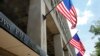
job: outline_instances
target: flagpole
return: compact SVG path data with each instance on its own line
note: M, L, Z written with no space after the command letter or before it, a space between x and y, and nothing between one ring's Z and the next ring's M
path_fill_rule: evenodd
M64 44L63 50L66 50L66 46L67 46L69 42L72 38L71 37L65 45Z
M64 45L63 50L67 51L65 50L67 50L66 47L67 46L69 42L72 38Z
M71 37L65 45L64 44L63 50L66 50L66 46L67 46L69 42L72 38ZM75 32L78 33L78 32L79 31Z
M43 15L44 21L46 18L50 13L50 12L54 10L58 4L62 2L64 0L60 0L62 1L59 1L57 5L52 8L48 13L45 14L47 15ZM45 1L44 0L44 2L45 2Z

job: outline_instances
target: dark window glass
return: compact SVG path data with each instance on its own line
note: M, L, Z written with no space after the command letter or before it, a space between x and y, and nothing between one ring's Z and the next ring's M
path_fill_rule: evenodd
M29 0L0 0L0 11L4 14L14 23L23 31L26 32L27 24L28 14Z

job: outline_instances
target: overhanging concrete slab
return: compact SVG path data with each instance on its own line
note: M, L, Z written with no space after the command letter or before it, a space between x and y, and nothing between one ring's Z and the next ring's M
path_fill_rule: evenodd
M22 43L10 34L1 28L0 29L0 47L18 56L40 56L35 52L33 51L28 47ZM1 52L0 54L2 54ZM9 55L8 54L8 56L9 56Z
M16 47L15 49L10 48L10 50L15 51L15 50L20 50L19 53L21 53L20 51L21 51L21 49L23 49L23 51L22 52L24 52L25 51L25 49L28 50L28 48L34 52L36 52L38 55L40 55L40 56L47 56L47 54L41 49L41 47L36 44L35 44L35 42L31 40L31 38L19 29L14 23L9 20L4 14L0 12L0 29L2 29L1 31L4 30L5 32L8 33L9 35L6 36L8 36L6 40L6 37L5 37L6 35L3 35L4 33L1 32L1 34L0 35L2 35L2 36L0 36L1 38L4 38L4 39L0 39L1 40L4 41L4 40L9 42L3 42L3 43L8 43L9 45L6 46L6 44L3 44L1 43L2 45L0 47L2 46L3 47L5 46L5 48L8 48L9 49L9 47L11 44L12 46L21 46L19 48ZM14 43L13 40L15 41ZM11 43L10 41L12 41ZM23 46L26 46L26 47ZM8 37L10 37L8 38ZM18 41L16 42L16 41ZM30 52L30 53L32 53ZM27 47L27 48L26 47ZM23 49L24 48L24 49ZM15 52L16 53L16 52ZM30 54L29 55L30 55Z

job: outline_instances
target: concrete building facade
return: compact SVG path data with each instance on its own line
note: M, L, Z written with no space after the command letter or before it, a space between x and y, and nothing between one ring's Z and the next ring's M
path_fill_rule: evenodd
M24 46L20 49L18 48L20 50L15 49L17 48L11 50L12 49L6 49L9 47L5 48L7 47L3 48L3 46L4 45L0 45L0 47L2 47L0 50L7 50L7 53L14 53L11 55L18 56L76 56L75 51L75 50L68 42L71 38L72 36L71 35L67 21L58 11L55 10L57 9L53 9L52 11L53 6L54 7L58 4L60 0L29 0L28 3L29 1L28 11L27 9L28 13L27 14L28 16L24 18L28 18L27 19L25 23L27 25L26 29L26 33L29 37L27 38L31 39L31 41L35 43L33 46L28 45L30 46L26 46L31 43L25 43L28 42L26 40L28 39L23 40L25 41L24 44L20 42L24 41L22 40L23 39L19 40L20 38L19 37L21 36L16 36L18 37L17 41L16 39L14 43L11 44L14 44L18 42L20 44L17 46L21 47L19 46L22 45ZM0 35L2 35L6 30L1 29L4 27L1 27L0 33L1 31ZM5 34L9 34L6 36L8 39L8 35L10 35L9 37L17 37L15 36L10 36L13 35L7 31L9 33L5 33ZM45 16L50 10L52 10L46 17L47 18L42 17ZM4 36L0 36L2 40L2 37L4 37ZM9 42L10 40L8 41L6 38L5 40ZM20 51L21 51L21 53L17 53ZM7 13L2 13L5 14ZM13 42L12 39L11 41ZM10 44L5 44L8 45ZM26 49L28 50L23 50ZM10 0L6 0L8 1ZM0 44L2 44L1 42ZM22 48L22 52L21 50ZM39 49L36 49L37 48ZM14 51L15 50L17 51ZM25 51L27 52L24 52ZM32 53L29 53L30 52Z

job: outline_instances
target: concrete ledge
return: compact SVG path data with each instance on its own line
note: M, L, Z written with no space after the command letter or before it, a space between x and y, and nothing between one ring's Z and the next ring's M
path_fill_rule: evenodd
M14 24L4 15L0 12L0 27L2 28L12 35L21 42L32 50L34 51L41 56L47 56L47 54L45 54L45 52L37 45L23 32Z
M0 28L0 55L5 56L40 56L34 51L33 51L28 47L22 43L13 36L4 30L5 29Z

